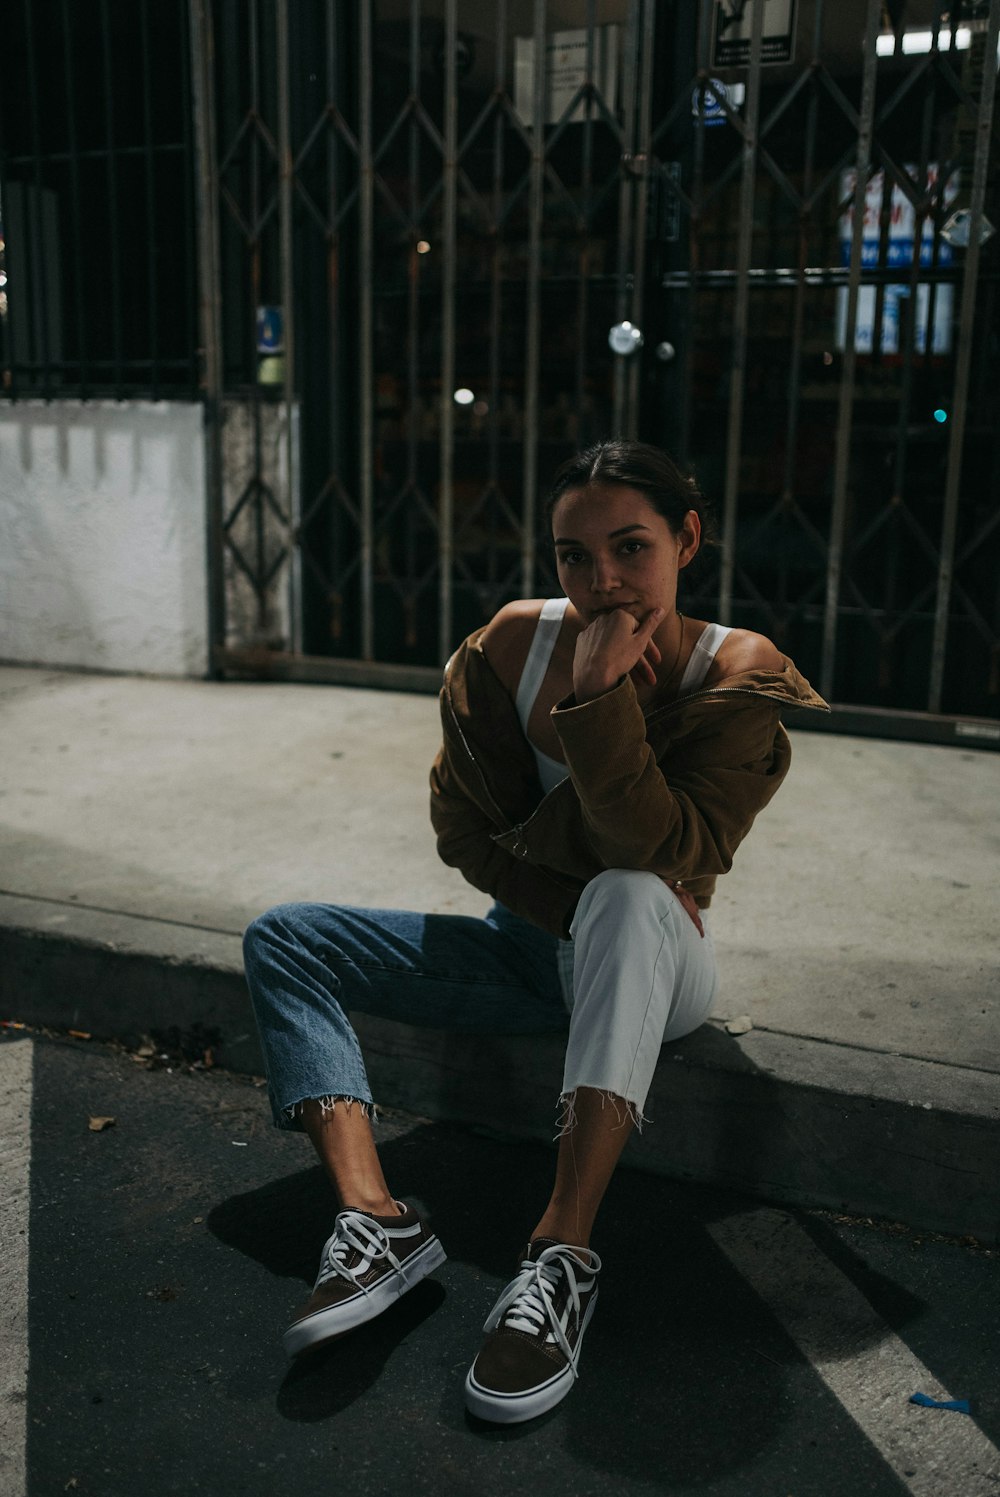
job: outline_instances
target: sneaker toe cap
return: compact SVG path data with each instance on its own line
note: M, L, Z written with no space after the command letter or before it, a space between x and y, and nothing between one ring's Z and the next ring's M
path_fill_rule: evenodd
M566 1365L565 1359L556 1348L539 1345L534 1338L515 1332L506 1331L495 1333L488 1338L481 1350L472 1369L472 1376L480 1387L500 1393L514 1394L536 1387L559 1373Z

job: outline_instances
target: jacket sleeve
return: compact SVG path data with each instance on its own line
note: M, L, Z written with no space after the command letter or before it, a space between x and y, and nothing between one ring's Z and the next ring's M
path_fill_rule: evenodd
M516 914L556 936L566 939L580 889L556 880L541 869L497 845L492 834L498 829L462 786L451 762L447 746L442 747L431 770L431 821L437 837L437 852L446 865L457 868L471 885L488 894Z
M681 880L727 873L737 847L784 778L790 755L776 702L753 694L717 699L717 710L706 712L704 724L667 749L659 764L646 738L644 717L628 677L613 690L579 707L571 697L554 710L553 720L578 795L585 831L594 852L605 867L640 869Z

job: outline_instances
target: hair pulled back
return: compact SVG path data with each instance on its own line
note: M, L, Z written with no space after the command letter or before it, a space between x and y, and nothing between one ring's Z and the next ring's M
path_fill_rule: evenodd
M708 502L693 478L685 474L663 450L647 443L617 439L604 441L589 447L564 462L555 474L546 502L546 518L551 526L554 508L566 491L597 485L612 485L631 488L643 492L676 536L681 532L687 512L695 509L701 522L703 543L713 540L713 519Z

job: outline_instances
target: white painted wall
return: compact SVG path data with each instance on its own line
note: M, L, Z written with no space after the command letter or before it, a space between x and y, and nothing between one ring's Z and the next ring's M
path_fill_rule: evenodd
M206 507L201 408L194 403L58 401L0 405L0 659L12 662L182 676L204 676L207 665Z

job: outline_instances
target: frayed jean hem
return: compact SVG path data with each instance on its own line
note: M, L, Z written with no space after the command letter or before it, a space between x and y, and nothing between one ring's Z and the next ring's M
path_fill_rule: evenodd
M272 1105L275 1127L283 1131L305 1132L302 1117L304 1105L309 1101L317 1102L324 1117L328 1114L333 1114L338 1103L350 1113L351 1109L357 1106L372 1125L378 1122L377 1105L372 1100L341 1094L323 1094L315 1096L305 1096L286 1106Z
M607 1089L595 1087L587 1087L600 1095L602 1111L609 1107L616 1115L615 1130L630 1125L641 1134L645 1124L651 1120L645 1116L639 1104ZM576 1100L579 1087L562 1094L559 1099L554 1142L572 1133L578 1125L576 1110Z

